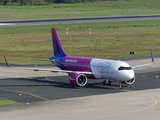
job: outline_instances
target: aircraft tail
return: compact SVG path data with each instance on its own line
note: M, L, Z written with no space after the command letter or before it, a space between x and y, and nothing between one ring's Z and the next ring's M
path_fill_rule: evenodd
M62 56L60 57L66 56L65 52L64 51L59 38L55 28L51 28L52 36L52 42L53 46L54 56Z

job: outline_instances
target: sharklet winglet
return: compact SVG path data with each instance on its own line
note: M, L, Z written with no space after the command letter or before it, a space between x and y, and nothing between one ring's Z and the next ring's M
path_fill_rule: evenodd
M155 62L153 53L151 51L151 57L153 64Z
M8 62L5 56L3 56L7 66L10 67L11 67Z
M149 65L153 64L155 62L153 53L151 51L151 62L149 63L143 64L132 66L130 67L135 68L136 68Z

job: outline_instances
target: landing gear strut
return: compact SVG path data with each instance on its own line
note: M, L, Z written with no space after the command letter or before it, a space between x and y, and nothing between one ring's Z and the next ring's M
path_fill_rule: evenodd
M119 82L119 89L123 89L123 88L120 81Z
M103 83L103 85L107 85L110 86L111 85L111 81L109 80L104 80Z

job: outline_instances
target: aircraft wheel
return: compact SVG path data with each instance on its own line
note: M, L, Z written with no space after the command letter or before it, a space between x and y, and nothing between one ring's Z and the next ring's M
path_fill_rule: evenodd
M111 81L109 80L104 80L103 83L103 85L107 85L110 86L111 85Z

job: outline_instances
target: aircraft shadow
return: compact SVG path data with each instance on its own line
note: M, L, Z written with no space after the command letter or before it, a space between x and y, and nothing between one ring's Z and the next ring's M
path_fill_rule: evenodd
M68 76L50 76L48 81L45 77L39 77L23 78L12 78L0 79L0 81L6 81L2 84L1 83L3 82L0 82L0 87L1 86L5 87L6 85L6 87L11 86L25 86L23 87L28 86L51 86L61 88L78 89L92 88L93 89L111 89L116 90L118 87L118 83L115 83L110 86L104 85L102 84L103 80L91 80L89 79L87 84L85 86L81 87L77 86L72 86L74 85L70 84ZM122 85L123 88L127 87L124 85ZM11 82L6 82L9 81Z

